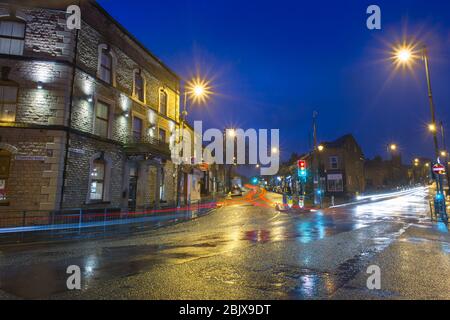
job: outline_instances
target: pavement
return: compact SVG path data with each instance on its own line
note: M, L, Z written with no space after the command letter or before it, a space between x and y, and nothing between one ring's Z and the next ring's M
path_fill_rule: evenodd
M315 211L303 214L282 213L275 210L275 203L281 202L281 196L255 188L243 196L224 201L222 207L200 218L156 229L144 229L140 232L111 233L98 238L64 239L4 245L0 245L0 299L450 299L450 237L446 225L430 223L426 190L422 189L388 200ZM66 286L67 275L66 270L69 265L78 265L82 271L81 290L68 290ZM381 290L369 290L366 285L368 275L367 268L372 265L380 266L381 273Z

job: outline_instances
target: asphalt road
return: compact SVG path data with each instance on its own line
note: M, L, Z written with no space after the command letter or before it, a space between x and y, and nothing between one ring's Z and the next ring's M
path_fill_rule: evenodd
M223 207L201 218L154 230L108 238L0 246L0 298L57 299L450 299L450 237L444 224L430 224L425 190L389 200L301 214L295 213L280 213L273 208L275 202L280 201L279 196L259 189L243 197L226 202ZM69 265L78 265L82 271L82 289L69 291L66 286L66 270ZM366 284L368 275L366 271L369 265L378 265L381 271L381 290L368 290Z

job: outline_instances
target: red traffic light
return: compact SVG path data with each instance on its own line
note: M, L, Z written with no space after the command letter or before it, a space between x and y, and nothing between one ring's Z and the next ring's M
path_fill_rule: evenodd
M306 161L304 160L298 160L297 164L299 169L301 170L305 170L306 168Z

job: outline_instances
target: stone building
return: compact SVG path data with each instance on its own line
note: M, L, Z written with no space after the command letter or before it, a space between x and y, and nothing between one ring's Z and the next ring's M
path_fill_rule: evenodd
M176 129L179 124L179 104L180 78L129 33L94 1L80 1L82 23L80 29L68 30L66 9L74 1L26 0L20 2L0 1L0 210L55 210L67 208L122 208L142 209L174 204L176 197L176 165L170 161L170 148L174 142Z
M320 144L320 149L315 153L317 158L320 178L322 182L322 186L327 196L353 196L364 191L365 184L364 175L364 155L360 147L352 134L347 134L331 142L324 142Z
M420 162L415 165L417 166L409 166L402 163L402 158L400 153L396 152L391 154L391 159L387 160L383 160L381 156L377 156L372 159L367 159L364 164L365 168L366 189L369 191L388 190L406 186L416 183L426 183L429 179L431 159L420 158Z

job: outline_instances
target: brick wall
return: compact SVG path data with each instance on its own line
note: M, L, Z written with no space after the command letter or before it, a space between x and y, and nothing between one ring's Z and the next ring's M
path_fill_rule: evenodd
M49 9L26 7L19 4L16 8L16 16L26 22L26 33L24 51L24 55L30 55L41 58L51 58L57 60L72 60L75 31L67 30L66 22L65 11ZM11 11L10 6L0 3L0 16L9 16Z
M7 67L11 68L8 78L17 83L19 87L16 114L16 122L32 123L39 124L54 124L61 125L65 124L66 115L65 110L68 102L70 91L70 80L71 68L64 64L52 62L47 62L24 60L17 60L2 58L0 60L0 67ZM38 89L37 86L39 81L43 83L43 89Z
M0 128L0 137L1 139L0 148L6 150L16 149L11 155L10 173L6 187L9 206L0 206L0 210L46 210L53 209L59 201L61 182L62 165L61 158L61 151L63 147L64 137L64 133L56 131L45 130L19 129ZM37 158L31 159L32 156Z
M123 203L122 193L124 190L123 181L123 170L125 159L120 146L90 138L81 136L75 134L71 134L70 145L65 185L64 204L64 208L83 207L120 207ZM109 199L109 203L93 204L86 203L88 197L89 187L90 161L94 155L102 151L106 154L104 155L112 160L110 176Z

